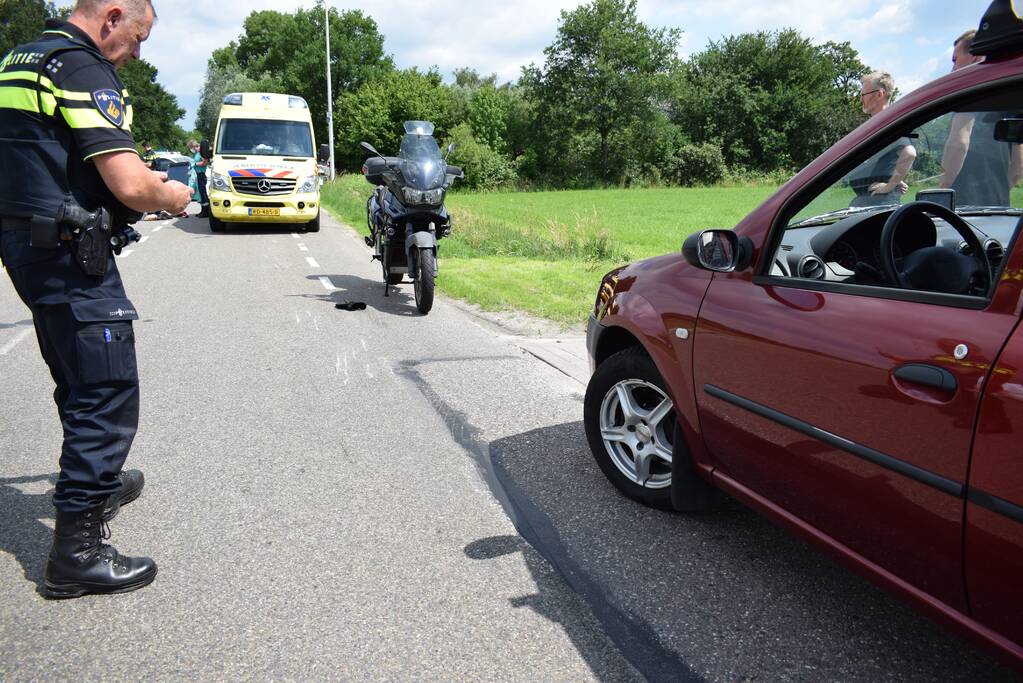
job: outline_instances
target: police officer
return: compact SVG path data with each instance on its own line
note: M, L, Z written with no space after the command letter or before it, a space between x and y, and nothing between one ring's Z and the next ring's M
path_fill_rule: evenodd
M157 572L152 559L123 556L102 541L109 537L107 522L142 491L142 472L122 469L138 423L139 393L132 321L139 319L126 294L108 246L109 236L146 211L182 212L190 200L190 188L149 170L139 157L130 131L133 107L116 70L139 56L140 44L147 39L156 16L150 0L78 0L67 22L51 21L37 40L15 48L0 63L0 167L5 171L0 186L0 256L20 298L31 310L40 349L56 385L54 396L64 435L55 494L56 527L45 575L45 595L52 598L130 591L151 583Z

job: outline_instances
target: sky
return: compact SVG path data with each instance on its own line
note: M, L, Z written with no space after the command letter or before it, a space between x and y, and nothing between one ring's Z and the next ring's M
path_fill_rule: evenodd
M743 0L637 0L638 18L652 28L677 28L683 31L678 53L683 57L702 51L712 41L744 32L793 28L816 42L850 42L867 66L893 74L898 90L904 94L951 70L951 42L965 30L977 27L990 0L777 0L770 2ZM448 83L455 68L471 67L482 75L497 74L499 83L518 79L523 66L543 63L543 51L556 37L561 12L582 5L578 0L448 0L328 1L329 6L341 10L359 10L374 19L385 38L385 50L400 68L438 68ZM240 37L244 18L251 12L268 8L284 12L315 5L312 0L249 0L240 3L185 0L153 0L159 16L148 41L142 47L142 56L158 69L158 80L187 111L179 124L191 130L210 52Z

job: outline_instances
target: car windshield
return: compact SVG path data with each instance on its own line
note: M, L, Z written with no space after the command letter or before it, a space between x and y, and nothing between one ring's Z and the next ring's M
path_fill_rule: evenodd
M856 165L798 212L789 223L789 228L830 223L855 213L892 208L917 199L932 201L948 206L953 203L958 214L1018 214L1023 207L1023 189L1015 186L1023 172L1023 158L1019 145L996 140L995 129L999 121L1018 118L1023 107L1023 97L1010 92L978 99L956 111L946 112L911 129L904 129L889 136L878 151Z
M313 156L313 144L311 127L308 123L297 121L282 121L262 119L223 119L217 137L216 154L233 154L300 157L308 158Z

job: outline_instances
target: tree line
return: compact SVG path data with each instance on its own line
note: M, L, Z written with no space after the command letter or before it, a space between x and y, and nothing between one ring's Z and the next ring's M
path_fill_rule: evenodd
M517 81L499 84L495 75L484 76L469 68L457 69L448 85L436 68L396 69L374 21L358 11L329 10L336 161L340 170L357 171L364 157L357 143L366 140L387 154L396 151L405 119L433 120L440 140L459 144L451 160L465 167L469 186L486 189L510 184L552 187L714 183L728 176L743 178L785 173L804 165L864 120L858 97L858 80L869 70L849 43L815 43L792 30L754 32L724 38L685 59L678 55L680 30L651 28L638 19L636 0L595 0L561 13L557 37L544 51L544 63L527 65ZM234 91L267 90L303 95L312 106L318 141L327 139L323 5L295 12L259 11L249 14L239 39L215 51L209 61L196 128L210 135L223 94Z
M561 13L557 36L545 49L542 63L525 66L518 80L504 83L469 68L456 69L449 84L436 68L398 69L384 49L384 38L373 19L358 11L329 8L336 165L343 171L357 171L365 155L357 144L365 139L386 154L395 154L405 119L433 120L440 141L459 144L450 161L465 167L469 186L485 190L502 186L583 187L610 185L687 185L785 174L804 165L864 120L858 97L859 79L869 70L849 43L815 43L792 29L727 36L684 58L679 55L680 29L649 27L638 19L636 0L593 0ZM237 39L211 52L195 123L196 134L211 138L223 96L229 92L264 91L302 95L311 106L317 140L327 142L324 25L325 11L321 3L289 13L271 10L250 12ZM155 68L141 59L121 71L136 107L135 136L159 146L180 147L187 133L174 122L183 114L175 98L159 85ZM5 0L1 10L0 53L35 34L44 18L61 12L44 0Z

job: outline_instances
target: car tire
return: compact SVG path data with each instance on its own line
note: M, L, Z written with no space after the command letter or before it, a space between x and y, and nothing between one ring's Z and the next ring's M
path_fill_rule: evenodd
M597 367L587 386L584 402L584 425L591 453L604 474L622 494L642 504L659 509L695 512L707 509L713 499L713 488L694 473L666 384L649 356L638 346L613 354ZM672 505L673 476L683 477L675 486L682 485L685 495L681 505Z
M308 222L305 226L305 232L320 232L320 213L318 212L316 216L313 220Z
M208 219L211 232L226 232L226 226L224 222L210 215Z

